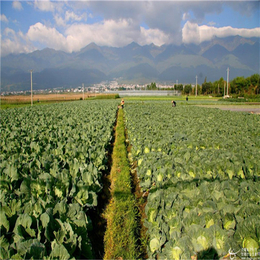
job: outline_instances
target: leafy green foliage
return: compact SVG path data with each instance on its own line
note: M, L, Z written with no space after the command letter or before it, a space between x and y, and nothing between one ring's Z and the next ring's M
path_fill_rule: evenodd
M226 255L230 248L235 252L253 245L258 249L260 236L259 231L260 224L259 220L260 204L259 206L260 191L259 187L260 167L259 163L260 153L259 116L190 106L181 106L172 108L170 103L156 102L146 103L133 104L126 105L125 110L129 141L132 146L132 150L129 159L136 165L134 161L138 162L136 169L143 191L149 191L148 200L145 210L147 217L145 222L150 238L150 243L147 249L150 259L191 259L195 254L206 259L213 259L216 255L220 257Z
M147 85L146 89L149 90L157 90L158 89L155 82L153 82L149 85Z
M1 258L49 259L93 258L88 232L92 228L88 213L89 208L97 206L97 194L102 189L101 176L101 171L107 167L107 153L106 149L110 142L118 103L114 101L91 101L87 102L76 102L29 108L5 110L1 114L1 148L0 163L1 175L0 186L1 190L0 203Z

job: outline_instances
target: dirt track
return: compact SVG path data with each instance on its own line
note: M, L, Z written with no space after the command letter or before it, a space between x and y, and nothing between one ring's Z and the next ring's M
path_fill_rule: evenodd
M256 114L260 114L260 105L200 105L198 106L213 108L218 108L222 110L227 110L239 112L246 112Z
M33 95L33 101L36 102L37 100L44 101L63 100L78 100L83 97L83 95L82 93L68 93L64 94L37 94ZM9 96L1 97L2 100L5 100L11 102L28 102L31 100L31 96L30 95L26 95L22 96L23 95L18 95L16 96ZM93 96L93 94L85 93L85 95L84 97L86 98L89 96Z

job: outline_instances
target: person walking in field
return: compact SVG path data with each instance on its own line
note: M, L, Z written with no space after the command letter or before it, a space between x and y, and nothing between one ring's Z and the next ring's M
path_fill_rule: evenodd
M124 100L122 99L121 103L121 107L124 108Z
M172 107L176 107L176 103L173 99L172 102Z

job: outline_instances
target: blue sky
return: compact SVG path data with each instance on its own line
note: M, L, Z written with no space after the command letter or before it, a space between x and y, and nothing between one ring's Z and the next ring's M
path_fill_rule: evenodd
M47 47L68 52L78 51L93 41L98 45L119 47L124 46L134 41L141 45L154 43L155 45L170 44L193 43L198 44L216 37L222 37L238 35L245 37L260 37L260 1L254 1L129 1L62 1L37 0L33 1L1 1L1 55L6 55L10 53L26 53Z

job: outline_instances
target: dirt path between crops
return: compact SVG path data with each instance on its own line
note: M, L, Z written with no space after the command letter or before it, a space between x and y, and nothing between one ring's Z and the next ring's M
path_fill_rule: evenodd
M107 165L107 169L102 172L103 173L102 178L103 188L101 192L98 196L98 203L97 207L93 208L89 212L93 227L93 229L90 233L90 238L95 257L95 259L103 259L104 253L104 235L106 231L107 225L106 220L104 214L106 208L111 198L111 190L110 173L112 166L112 156L114 145L116 132L117 116L116 117L112 133L112 139L109 146L107 148L107 158L108 162Z
M197 105L201 107L216 108L223 110L228 110L238 112L246 112L254 114L260 114L260 105Z

